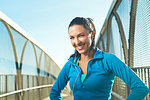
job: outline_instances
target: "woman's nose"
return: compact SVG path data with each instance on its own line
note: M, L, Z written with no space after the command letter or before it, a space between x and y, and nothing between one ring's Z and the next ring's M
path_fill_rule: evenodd
M80 41L78 38L76 38L74 43L76 44L74 45L79 45Z

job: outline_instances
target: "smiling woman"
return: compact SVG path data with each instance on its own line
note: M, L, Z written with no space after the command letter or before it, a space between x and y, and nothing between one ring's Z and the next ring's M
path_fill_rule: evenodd
M75 25L71 27L70 27L69 31L70 39L71 42L73 47L81 54L82 53L86 53L86 50L84 50L88 47L90 47L92 41L91 40L92 35L89 33L90 32L86 30L83 26L79 25Z
M87 65L89 61L93 58L95 50L95 27L92 21L92 19L88 18L87 19L80 17L75 17L77 18L73 19L69 26L68 33L69 31L70 40L72 44L73 48L74 47L76 51L75 57L77 53L80 54L81 54L81 58L80 58L78 63L79 65L80 67L81 65L82 74L86 74L87 72Z
M95 28L93 23L91 19L89 18L77 17L73 19L69 25L68 31L72 45L75 49L75 53L70 57L68 62L65 64L60 73L56 81L51 90L50 97L51 100L61 100L61 95L60 97L61 92L69 81L70 87L73 93L74 99L75 100L112 100L111 96L112 88L115 77L116 76L117 76L123 80L130 88L132 90L130 94L127 99L128 100L141 100L148 94L149 90L147 87L141 80L129 67L113 54L104 52L95 47Z

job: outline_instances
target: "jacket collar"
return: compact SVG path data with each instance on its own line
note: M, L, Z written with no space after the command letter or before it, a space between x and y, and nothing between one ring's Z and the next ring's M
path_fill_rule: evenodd
M93 59L103 59L103 53L105 53L96 47L96 51L94 55Z
M101 59L103 59L103 54L104 52L100 50L96 47L96 51L92 60ZM74 57L70 57L68 60L72 62L73 64L77 63L77 59L81 56L77 56L74 60Z

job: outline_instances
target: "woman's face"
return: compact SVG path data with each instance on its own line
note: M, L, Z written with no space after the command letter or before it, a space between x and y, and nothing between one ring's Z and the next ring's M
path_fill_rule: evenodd
M91 35L88 30L85 29L83 25L74 25L70 27L68 31L69 33L70 40L72 44L73 47L81 54L87 54L87 52L89 49L92 43L92 35L91 37L92 33Z

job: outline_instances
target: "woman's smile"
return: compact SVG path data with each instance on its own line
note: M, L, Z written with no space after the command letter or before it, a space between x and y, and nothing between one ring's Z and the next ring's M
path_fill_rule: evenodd
M82 50L84 46L85 45L80 45L82 46L77 46L78 51L79 50Z
M73 47L81 54L85 54L90 47L92 42L91 35L88 30L85 29L83 25L74 25L70 27L69 30L70 41L71 41Z

